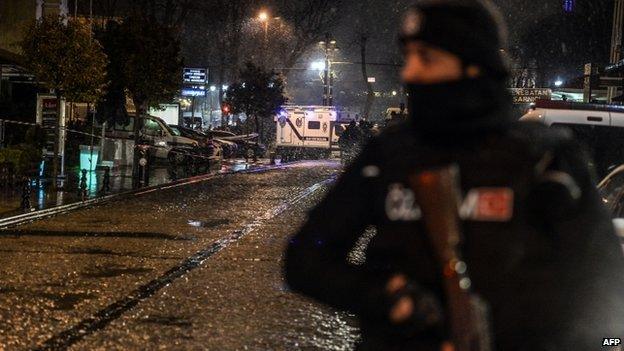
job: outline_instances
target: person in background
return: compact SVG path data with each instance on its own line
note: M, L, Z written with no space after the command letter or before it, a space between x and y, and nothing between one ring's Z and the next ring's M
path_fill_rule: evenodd
M338 142L341 152L341 158L344 165L350 163L359 151L360 143L362 138L362 134L356 122L352 121L345 129L341 135Z

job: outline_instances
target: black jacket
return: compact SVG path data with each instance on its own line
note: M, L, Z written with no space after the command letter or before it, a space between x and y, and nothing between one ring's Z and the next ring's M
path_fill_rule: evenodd
M291 240L286 254L285 273L287 281L292 289L339 309L353 312L360 316L363 336L361 350L415 350L436 349L445 332L436 328L416 331L404 340L393 335L385 319L390 304L379 297L387 278L396 273L406 274L422 293L432 293L444 302L439 270L420 221L418 207L407 184L407 176L412 172L450 163L460 166L462 194L486 194L493 189L511 190L513 195L507 203L490 205L498 219L465 215L462 228L465 239L462 253L468 265L474 290L490 304L496 350L511 351L572 350L599 350L605 337L624 337L624 258L610 220L596 192L594 180L583 152L569 136L539 125L511 123L502 127L458 137L451 142L419 137L410 121L389 129L371 141L356 161L351 165L322 202L310 213L308 221ZM536 167L547 158L548 169L570 174L581 191L581 198L571 204L564 197L542 188ZM365 264L359 266L347 263L346 257L368 226L374 226L378 231L368 245ZM514 215L508 220L503 219L506 209Z

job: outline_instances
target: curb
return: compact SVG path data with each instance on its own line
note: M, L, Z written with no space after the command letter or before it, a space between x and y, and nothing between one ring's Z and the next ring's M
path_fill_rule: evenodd
M241 174L260 173L278 169L282 169L286 168L290 165L296 164L297 162L287 164L283 164L278 166L272 165L250 169L213 174L209 174L192 177L158 185L151 186L99 197L87 200L59 206L0 219L0 230L43 219L81 209L109 202L110 201L130 196L138 196L162 190L183 186L194 184L233 174Z

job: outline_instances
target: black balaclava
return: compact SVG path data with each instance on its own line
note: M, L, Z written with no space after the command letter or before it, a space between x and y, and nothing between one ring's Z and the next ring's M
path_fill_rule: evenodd
M500 16L494 7L486 0L423 0L411 7L405 17L400 37L402 45L412 41L421 41L457 55L466 67L473 64L481 69L481 75L476 78L464 78L460 80L430 85L410 84L406 86L408 96L410 117L417 133L422 136L453 141L464 136L477 135L488 131L504 129L510 122L509 111L511 99L506 86L509 71L504 55L506 44L506 37Z
M430 85L410 84L406 86L408 97L410 119L419 135L437 137L447 133L450 138L486 133L497 130L503 130L511 123L510 114L510 97L505 82L487 77L482 77L473 79L466 78L458 81Z

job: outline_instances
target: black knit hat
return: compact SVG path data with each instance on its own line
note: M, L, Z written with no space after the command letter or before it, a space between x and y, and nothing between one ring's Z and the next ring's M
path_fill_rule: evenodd
M402 44L412 41L418 40L445 50L457 55L466 64L475 64L484 70L486 75L503 78L508 76L509 70L505 53L507 46L507 33L500 14L496 8L487 0L421 0L411 7L404 19L400 35Z

